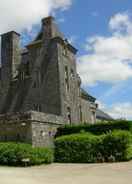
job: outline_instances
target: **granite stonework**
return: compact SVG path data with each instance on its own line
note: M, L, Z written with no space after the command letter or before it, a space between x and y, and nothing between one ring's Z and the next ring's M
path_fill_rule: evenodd
M62 117L50 114L48 114L32 111L28 111L30 112L21 113L5 114L0 116L0 141L9 141L22 142L31 144L36 147L38 146L40 147L45 146L43 147L49 146L53 146L53 139L56 133L58 127L62 125L63 119Z
M0 129L1 140L20 140L31 143L35 146L39 146L48 145L58 126L66 124L89 123L95 123L96 119L96 107L95 101L96 99L81 89L81 79L77 73L76 64L76 55L77 51L68 41L58 29L53 17L48 17L43 19L41 29L34 41L27 45L24 49L20 49L20 35L13 31L3 34L1 41L1 60L2 66L0 70L0 112L1 116L0 123L1 124ZM21 120L21 114L27 117ZM29 120L27 116L30 116Z

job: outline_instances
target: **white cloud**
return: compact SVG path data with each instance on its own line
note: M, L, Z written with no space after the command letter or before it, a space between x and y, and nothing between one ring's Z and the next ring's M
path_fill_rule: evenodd
M63 9L61 10L64 10L70 7L72 3L72 1L70 0L53 0L53 5L52 3L53 8L58 8L56 9L61 8Z
M128 14L122 13L124 14L117 14L110 19L109 25L112 31L112 35L108 37L99 36L95 36L87 40L85 48L88 53L78 58L78 70L82 78L83 84L84 85L91 85L95 84L99 81L101 81L109 83L114 83L125 80L132 77L132 68L130 64L132 61L132 23L130 18Z
M114 30L118 32L119 33L124 33L122 32L130 34L132 33L132 27L131 18L131 14L127 13L119 13L115 15L111 18L111 19L109 23L109 26L111 30Z
M101 104L100 109L101 109L105 112L106 112L112 117L116 119L127 119L132 120L132 103L128 102L124 102L126 103L116 103L109 106L106 106L104 103L102 106L102 103L98 103Z
M34 24L38 23L40 20L42 18L47 16L52 12L57 9L61 9L63 10L69 8L72 2L72 0L27 0L26 2L22 0L3 0L5 1L0 0L0 33L3 33L11 30L22 31L24 28L29 27L29 28Z
M6 32L14 30L18 32L22 32L25 28L26 29L29 35L33 34L34 35L35 34L32 30L34 24L40 23L40 19L49 15L52 13L54 13L55 10L64 10L68 9L71 5L73 0L27 0L26 2L22 0L0 0L0 34L2 34ZM0 45L0 52L1 50L1 43ZM0 56L0 60L1 62L1 58ZM1 56L1 52L0 54Z

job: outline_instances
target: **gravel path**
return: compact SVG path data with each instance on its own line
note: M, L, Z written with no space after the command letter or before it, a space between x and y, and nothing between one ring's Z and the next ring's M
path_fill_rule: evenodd
M0 184L131 184L132 182L132 162L128 162L124 163L104 164L55 164L43 166L35 167L24 168L4 167L0 167Z

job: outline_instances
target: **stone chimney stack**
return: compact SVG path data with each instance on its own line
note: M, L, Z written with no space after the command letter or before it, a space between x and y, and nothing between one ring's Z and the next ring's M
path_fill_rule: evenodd
M42 19L42 27L43 35L43 39L50 39L55 37L59 37L63 38L63 34L59 31L57 24L56 25L54 17L50 16L49 17Z
M2 76L1 76L3 83L10 83L11 80L16 77L17 73L17 68L20 63L21 58L20 49L20 35L17 33L13 31L6 33L1 36L1 56L2 72Z

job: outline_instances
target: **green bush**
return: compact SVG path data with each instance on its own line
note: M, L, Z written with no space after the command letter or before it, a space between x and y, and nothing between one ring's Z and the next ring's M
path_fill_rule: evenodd
M130 137L130 133L126 131L113 131L115 132L104 134L99 136L93 135L89 133L74 134L60 137L55 140L55 162L74 163L90 163L114 161L123 161L128 159L127 152L127 150L129 146Z
M0 165L18 166L31 165L36 165L45 163L47 164L53 162L53 150L49 148L34 148L30 145L29 144L15 143L0 143ZM26 160L28 161L25 161Z
M124 121L120 120L122 121L117 121L105 122L94 124L95 125L87 124L71 125L67 125L63 127L59 127L57 132L56 137L77 133L79 133L83 131L84 132L89 132L96 135L100 135L104 133L107 133L114 130L120 130L131 131L132 129L132 122L128 121Z

